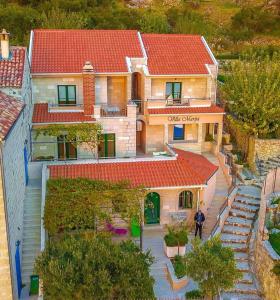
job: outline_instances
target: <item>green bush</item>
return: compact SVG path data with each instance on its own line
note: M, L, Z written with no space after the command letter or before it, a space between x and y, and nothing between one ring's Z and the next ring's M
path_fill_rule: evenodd
M280 202L280 197L275 197L275 199L274 197L271 203L271 204L276 205L274 204L279 204Z
M185 276L186 274L186 263L185 259L181 256L180 255L176 255L172 261L172 262L174 269L176 277L179 279Z
M188 292L186 292L185 297L186 295L186 299L199 299L203 297L203 295L201 291L199 290L192 290Z
M168 227L168 232L164 237L165 242L168 247L183 246L187 244L188 242L188 232L185 226L174 226L172 227Z
M211 134L206 134L205 139L206 142L210 142L214 141L213 135Z
M280 277L280 263L276 263L271 271L276 275Z
M279 256L280 254L280 233L273 233L269 235L269 241L272 247L277 253Z

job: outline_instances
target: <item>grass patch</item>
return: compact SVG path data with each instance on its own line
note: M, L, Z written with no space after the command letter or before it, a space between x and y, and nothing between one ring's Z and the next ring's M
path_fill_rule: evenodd
M277 253L279 256L280 254L280 233L274 233L269 235L269 241L273 248Z

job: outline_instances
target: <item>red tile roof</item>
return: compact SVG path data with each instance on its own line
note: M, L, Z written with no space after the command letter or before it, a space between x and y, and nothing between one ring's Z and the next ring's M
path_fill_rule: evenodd
M85 61L91 61L95 70L97 73L116 72L128 72L126 61L126 57L143 57L143 55L137 34L137 31L131 30L35 30L34 35L32 53L32 73L81 73L84 65Z
M92 163L90 164L53 165L48 167L50 171L50 178L77 178L81 177L86 178L104 180L114 182L125 180L129 180L133 186L137 186L142 185L147 188L183 186L202 185L206 184L210 177L217 171L218 167L214 165L203 156L190 152L179 150L175 150L179 156L173 160L136 161L128 162Z
M33 116L32 121L34 123L56 123L63 122L61 123L74 122L78 122L92 121L96 120L89 116L85 116L83 112L49 112L48 109L48 104L46 103L36 103L38 104L34 104Z
M143 43L147 53L148 59L148 68L150 73L155 75L160 74L209 74L204 64L214 64L204 44L203 44L201 36L195 35L173 34L142 34Z
M0 87L14 87L18 88L22 86L23 74L24 73L25 55L26 49L23 47L11 47L10 52L11 50L11 58L6 60L0 58Z
M14 123L15 123L21 112L24 107L24 104L18 100L13 97L7 95L0 91L0 140L6 139L5 138L12 127Z
M156 108L152 108L148 109L148 113L158 115L165 114L169 115L170 114L191 114L210 113L216 113L220 114L224 113L224 109L220 107L215 105L212 105L208 107L176 107Z

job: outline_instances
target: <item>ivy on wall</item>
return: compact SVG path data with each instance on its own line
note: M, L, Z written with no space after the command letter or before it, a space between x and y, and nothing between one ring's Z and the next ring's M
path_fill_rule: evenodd
M102 132L102 128L101 124L97 123L81 123L77 124L53 124L38 128L36 128L35 140L40 134L57 137L61 135L65 135L65 140L68 142L72 142L75 147L82 145L86 146L90 151L94 154L99 142L99 136Z

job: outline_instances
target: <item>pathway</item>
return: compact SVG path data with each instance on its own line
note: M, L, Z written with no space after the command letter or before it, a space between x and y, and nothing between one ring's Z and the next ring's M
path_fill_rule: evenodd
M144 229L143 238L143 248L145 251L149 249L151 250L151 254L155 257L155 261L151 267L150 274L155 278L154 291L157 299L164 300L178 300L185 299L185 295L186 291L192 290L196 287L194 283L190 282L187 286L177 291L173 291L167 277L166 263L168 260L164 252L163 239L164 234L164 230L159 226L152 228Z
M260 189L253 186L239 186L237 194L230 210L229 215L222 230L221 238L223 245L233 249L237 267L242 273L242 277L229 292L223 293L223 299L226 300L233 299L237 300L241 299L260 300L259 293L253 273L250 268L249 245L252 229L253 231L253 224L260 205Z
M204 225L203 232L203 237L204 239L209 237L217 221L217 217L219 213L221 207L224 203L225 200L228 195L228 189L229 187L224 174L221 168L220 166L217 172L217 178L215 194L211 204L207 211L206 218ZM211 162L215 165L219 166L219 162L216 156L211 153L205 152L207 153L203 153L204 158L205 157Z
M28 296L30 281L30 277L33 273L34 264L36 256L40 253L41 221L41 179L35 180L31 180L26 189L24 204L24 223L23 230L22 263L22 283L26 285L22 291L21 296L21 300L33 299L37 299L37 296L30 297Z

